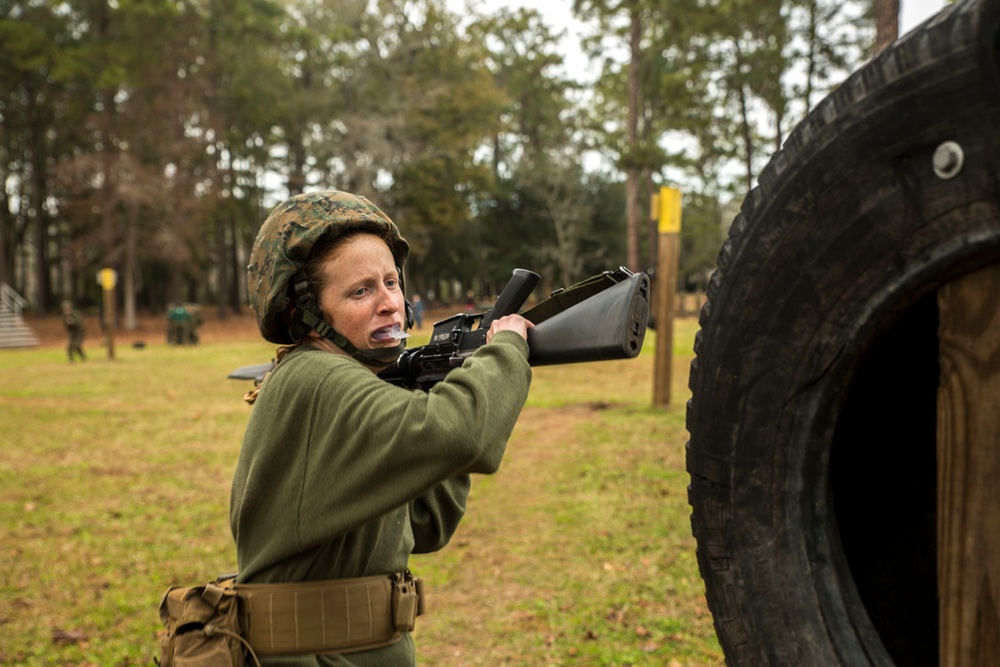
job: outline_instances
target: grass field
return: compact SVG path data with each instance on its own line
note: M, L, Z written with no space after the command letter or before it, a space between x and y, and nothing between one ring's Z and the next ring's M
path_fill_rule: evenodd
M69 365L60 345L0 352L0 651L0 665L125 667L152 664L160 628L156 606L169 585L199 583L234 568L235 554L228 526L229 485L249 407L240 399L251 383L225 379L234 368L271 359L273 347L247 335L178 348L151 341L142 349L121 345L111 362L93 340L88 341L89 362ZM695 321L676 321L671 409L651 408L654 332L649 332L641 357L629 361L536 368L530 397L498 475L475 479L468 515L451 544L438 554L414 557L410 566L427 581L429 613L419 619L415 634L421 665L719 665L723 662L697 572L686 497L684 406Z

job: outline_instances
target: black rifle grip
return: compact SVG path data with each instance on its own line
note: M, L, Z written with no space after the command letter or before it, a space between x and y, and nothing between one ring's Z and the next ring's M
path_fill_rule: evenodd
M500 294L493 308L484 315L480 328L488 328L494 320L509 314L516 313L533 291L540 279L540 275L526 269L514 268L512 276Z

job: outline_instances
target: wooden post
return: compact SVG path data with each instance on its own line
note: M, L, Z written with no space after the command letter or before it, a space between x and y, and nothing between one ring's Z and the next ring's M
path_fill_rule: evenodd
M109 360L114 360L115 356L114 347L114 333L116 317L114 291L117 280L117 274L115 270L110 268L102 268L99 273L99 281L102 287L103 293L104 316L105 332L105 341Z
M941 287L938 294L941 379L938 394L937 448L938 452L938 575L940 642L939 664L943 667L975 667L1000 664L1000 264L974 273Z
M654 305L656 318L656 342L654 368L653 405L657 407L666 407L670 405L672 366L674 301L676 290L676 278L678 259L679 234L681 227L681 194L679 190L667 187L661 187L657 199L659 236L657 262L655 275L656 283L656 301Z

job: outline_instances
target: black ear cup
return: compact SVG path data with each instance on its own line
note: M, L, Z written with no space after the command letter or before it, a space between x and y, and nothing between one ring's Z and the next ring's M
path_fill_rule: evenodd
M413 308L411 302L407 299L404 300L405 306L405 331L413 328L415 324L415 320Z

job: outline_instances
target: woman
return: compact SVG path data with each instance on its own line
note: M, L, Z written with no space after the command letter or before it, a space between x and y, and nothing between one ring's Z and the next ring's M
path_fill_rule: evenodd
M296 642L308 623L324 637L348 635L377 624L386 605L392 618L405 617L413 602L407 568L409 554L437 551L447 544L464 513L472 474L497 471L508 439L526 399L531 376L526 339L530 323L514 314L491 324L486 344L427 393L403 389L380 380L375 373L392 362L402 350L407 318L401 275L409 247L389 218L366 199L334 190L295 196L277 207L261 227L248 268L251 301L263 338L280 345L278 363L261 384L244 437L231 493L231 526L236 543L240 583L328 582L338 593L359 590L358 578L373 577L376 584L353 598L345 619L331 620L326 608L300 607L294 610ZM260 660L267 665L415 665L411 616L396 623L388 639L374 630L358 644L303 654L303 649ZM284 619L253 614L250 626L283 628ZM391 583L387 601L379 599L387 576ZM367 625L357 620L367 612Z

